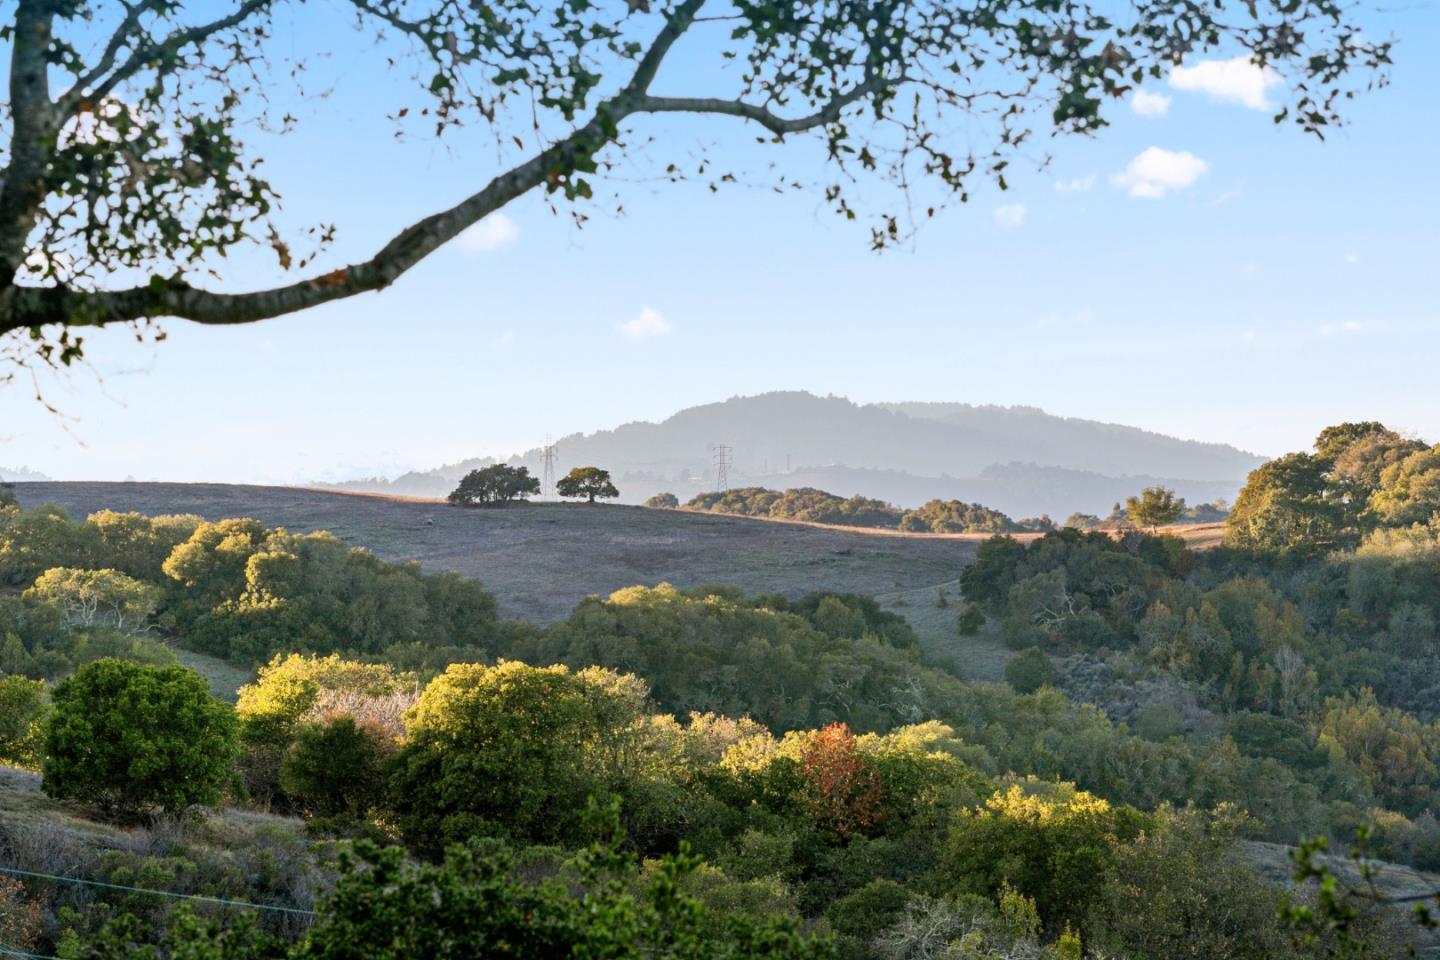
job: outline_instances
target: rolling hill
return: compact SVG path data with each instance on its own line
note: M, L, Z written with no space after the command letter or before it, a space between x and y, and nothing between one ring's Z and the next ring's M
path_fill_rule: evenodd
M1103 514L1117 500L1147 485L1163 482L1194 503L1232 497L1263 458L1229 446L1183 440L1127 426L1050 415L1035 408L922 403L864 404L801 392L776 392L688 408L658 423L636 422L600 432L562 437L557 444L561 470L589 463L611 470L626 502L639 502L664 489L685 498L714 486L713 445L722 442L734 448L730 486L817 487L845 496L857 493L912 507L934 497L979 502L1017 517L1047 513L1060 518L1076 510ZM445 496L465 473L494 460L469 460L388 480L365 480L336 485L344 489L430 497ZM507 460L540 473L542 451L532 448Z
M610 505L516 504L500 510L459 509L442 504L294 488L211 484L50 482L16 484L14 492L23 507L55 502L77 519L103 508L147 514L196 514L210 520L244 516L297 531L325 530L388 561L418 561L428 572L452 571L480 580L497 596L504 616L542 623L562 619L588 594L606 594L627 586L668 581L680 587L719 584L737 586L754 593L779 592L796 596L818 590L877 594L926 589L957 579L961 568L973 559L978 539L884 535L704 514Z

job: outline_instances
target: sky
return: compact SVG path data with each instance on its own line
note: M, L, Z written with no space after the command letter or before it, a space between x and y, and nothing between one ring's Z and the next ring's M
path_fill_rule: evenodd
M531 448L553 436L666 417L684 407L767 390L803 389L865 402L919 400L1040 406L1051 413L1117 422L1271 455L1305 447L1326 423L1367 418L1440 442L1440 300L1434 276L1440 247L1440 198L1434 164L1440 61L1440 6L1426 2L1367 13L1368 29L1397 39L1391 86L1355 102L1348 125L1322 143L1270 118L1283 92L1245 64L1198 60L1111 111L1112 126L1098 137L1049 140L1050 166L1016 162L1008 191L983 186L896 251L872 253L866 228L834 217L817 196L738 187L713 194L702 184L618 181L624 215L596 206L582 229L537 196L523 198L435 254L388 290L248 327L211 329L170 321L164 343L140 344L123 329L88 337L89 367L41 382L49 413L26 380L0 389L0 467L28 466L58 479L151 479L289 483L380 475ZM327 0L295 14L280 33L292 47L335 50L312 65L308 88L334 90L322 100L279 91L276 106L300 118L297 133L250 140L283 195L286 224L336 223L339 237L319 269L366 257L398 229L473 192L498 169L494 146L475 134L440 144L420 134L397 138L386 114L418 101L407 78L376 66L380 57ZM817 170L815 148L799 144L760 155L751 130L728 120L690 126L652 122L656 156L683 155L702 137L719 155ZM228 267L233 287L278 281L273 257L255 253ZM662 92L684 92L710 78L687 68L661 77Z

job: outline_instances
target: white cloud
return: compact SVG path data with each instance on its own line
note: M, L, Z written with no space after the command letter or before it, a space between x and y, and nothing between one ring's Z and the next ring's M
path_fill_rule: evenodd
M1350 320L1344 322L1323 324L1317 329L1322 336L1329 337L1345 334L1356 334L1361 332L1366 328L1360 321Z
M1127 190L1131 197L1161 198L1171 191L1191 187L1208 169L1208 163L1188 152L1175 152L1152 146L1134 158L1123 172L1112 177L1112 183Z
M1023 225L1026 217L1026 207L1022 204L1012 204L998 207L993 212L995 222L1004 229L1015 229Z
M1093 174L1083 177L1056 181L1054 186L1057 192L1087 192L1095 186L1097 177Z
M1201 61L1190 67L1176 67L1169 76L1169 84L1177 90L1206 93L1214 99L1237 103L1256 110L1266 110L1272 107L1266 92L1283 81L1273 69L1258 66L1243 55L1230 60L1220 61Z
M1136 91L1131 100L1131 107L1138 115L1148 117L1159 117L1167 114L1172 101L1171 97L1141 89Z
M460 234L458 239L461 249L467 252L475 253L495 251L513 245L518 239L518 226L509 218L502 213L497 212L486 217Z
M647 306L643 308L636 318L621 324L620 329L625 336L634 341L638 341L668 334L673 330L672 325L657 311Z
M1359 260L1358 254L1348 253L1344 257L1346 264L1352 266L1358 264Z

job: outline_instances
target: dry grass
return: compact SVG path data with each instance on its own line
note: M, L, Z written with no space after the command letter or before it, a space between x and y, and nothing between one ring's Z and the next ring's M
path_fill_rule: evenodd
M884 609L905 617L917 634L925 661L949 670L968 680L1003 681L1005 667L1015 653L1004 646L994 625L989 625L976 636L961 637L958 630L958 613L963 604L958 579L914 590L898 591L877 595L876 599ZM948 604L944 607L937 606L938 592L944 590Z
M588 594L606 595L626 586L667 581L681 587L715 584L734 585L753 593L774 592L796 595L818 590L880 594L926 588L953 580L974 555L977 538L889 534L618 505L518 504L499 509L459 509L437 502L294 488L204 484L78 483L18 483L14 491L23 505L57 502L78 519L101 508L146 513L194 513L213 519L244 516L299 531L326 530L389 561L418 561L429 571L451 570L481 580L499 599L503 615L541 623L562 619Z
M1378 869L1374 877L1375 892L1385 898L1398 898L1428 895L1440 890L1440 875L1397 864L1374 861ZM1262 878L1278 886L1293 887L1292 847L1262 842L1246 842L1241 844L1242 856ZM1393 906L1396 925L1407 941L1412 941L1418 957L1440 958L1440 930L1424 930L1411 923L1412 903ZM1318 860L1331 868L1341 886L1363 891L1367 887L1355 863L1345 855L1319 855Z

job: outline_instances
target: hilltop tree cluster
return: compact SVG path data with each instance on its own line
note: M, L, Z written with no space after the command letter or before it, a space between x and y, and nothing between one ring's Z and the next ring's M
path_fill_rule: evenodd
M759 486L696 494L682 509L715 513L852 526L899 529L907 532L976 533L1051 529L1054 525L1047 519L1013 521L1002 513L979 505L955 501L932 500L915 510L903 510L885 502L859 496L844 498L813 488L795 488L780 492ZM669 493L652 498L657 506L670 506Z
M540 479L530 475L527 467L497 464L471 471L448 497L450 504L460 506L501 506L516 500L523 500L541 491ZM576 467L556 483L556 493L561 497L586 499L590 503L619 496L619 492L612 482L609 472L596 467Z

